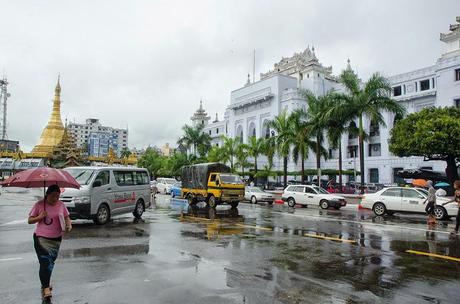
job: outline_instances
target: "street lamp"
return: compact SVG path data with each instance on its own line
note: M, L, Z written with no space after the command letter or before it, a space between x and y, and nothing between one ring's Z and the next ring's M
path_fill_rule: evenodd
M354 178L354 182L355 194L356 192L356 187L357 183L356 176L356 153L353 153L353 168ZM348 164L351 164L351 162L348 162Z

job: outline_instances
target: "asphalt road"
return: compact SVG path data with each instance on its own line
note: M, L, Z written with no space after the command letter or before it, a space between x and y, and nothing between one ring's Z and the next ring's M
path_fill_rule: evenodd
M189 208L177 202L170 204L168 197L159 196L154 207L148 210L140 221L135 221L130 214L117 217L105 226L97 226L88 221L75 221L73 231L65 236L53 275L53 303L314 303L458 303L460 280L460 237L448 236L454 222L442 222L433 230L427 229L425 218L420 216L396 216L376 219L370 211L359 211L354 204L339 211L333 210L323 211L316 208L289 208L283 205L272 206L241 204L236 211L220 205L215 213L205 208ZM38 265L32 243L33 226L25 222L26 215L40 192L2 193L0 200L0 303L41 303L38 276Z

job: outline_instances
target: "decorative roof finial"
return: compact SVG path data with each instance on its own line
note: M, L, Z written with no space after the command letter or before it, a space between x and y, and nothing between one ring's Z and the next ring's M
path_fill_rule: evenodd
M246 86L250 84L251 84L250 75L248 72L247 79Z
M59 95L61 91L60 80L60 72L58 75L58 80L55 90L56 95Z
M317 61L318 60L315 54L315 48L316 47L312 46L312 60Z
M202 110L203 110L202 103L202 99L200 99L200 105L199 109Z
M350 60L348 57L347 61L347 65L346 69L347 71L351 71L352 70L350 62Z

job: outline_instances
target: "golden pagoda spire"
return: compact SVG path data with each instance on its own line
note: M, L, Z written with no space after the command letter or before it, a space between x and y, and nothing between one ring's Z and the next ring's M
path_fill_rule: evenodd
M59 74L57 84L55 88L55 93L53 103L53 109L48 123L42 132L39 144L32 149L32 153L40 154L40 156L49 155L52 153L54 148L59 144L62 139L64 132L64 128L61 117L60 108L61 103L60 96L61 91L60 80L60 76Z

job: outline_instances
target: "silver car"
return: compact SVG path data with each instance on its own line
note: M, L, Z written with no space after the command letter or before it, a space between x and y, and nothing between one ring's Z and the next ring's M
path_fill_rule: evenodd
M273 194L266 192L257 187L246 187L245 192L245 200L249 201L253 204L255 204L260 201L264 202L268 202L269 204L273 204L275 197Z

